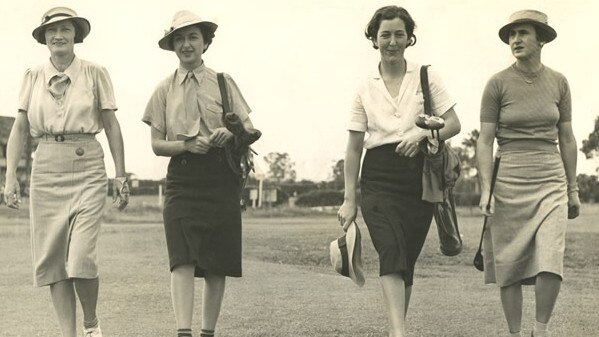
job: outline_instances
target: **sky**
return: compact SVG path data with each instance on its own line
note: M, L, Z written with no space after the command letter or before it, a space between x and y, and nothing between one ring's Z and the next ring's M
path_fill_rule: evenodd
M140 121L147 102L157 84L177 68L178 60L174 53L159 49L157 44L178 10L187 9L219 25L214 41L204 56L205 65L213 69L229 73L235 80L253 111L251 117L254 124L264 134L254 147L261 158L271 152L287 152L294 162L298 178L318 181L330 179L333 164L344 157L350 103L360 82L378 63L379 55L364 36L364 28L376 9L391 3L406 8L416 22L417 44L406 51L405 57L412 62L432 65L440 74L448 90L457 103L455 109L462 123L462 132L453 141L456 145L471 131L479 128L480 100L484 86L491 75L507 67L514 62L508 46L499 40L497 32L508 20L510 14L520 9L538 9L548 14L550 24L558 33L557 39L543 47L542 61L545 65L564 74L570 83L573 100L573 127L579 146L592 130L594 120L599 113L598 76L599 42L594 33L599 30L596 15L599 10L598 2L590 0L503 0L499 1L471 0L434 1L430 0L384 1L346 0L234 0L204 1L172 0L168 1L78 0L58 1L20 0L1 2L0 11L6 14L0 22L0 34L3 44L0 66L0 115L15 116L20 83L26 69L45 62L50 57L47 47L36 42L31 35L46 10L55 6L69 6L91 22L91 34L74 48L78 57L103 65L110 72L118 107L117 115L123 132L127 170L142 179L162 179L166 174L168 158L154 156L150 144L150 128ZM592 173L599 164L598 160L587 160L579 152L578 173ZM114 168L104 134L98 137L104 145L108 176L114 176ZM267 168L258 160L259 170Z

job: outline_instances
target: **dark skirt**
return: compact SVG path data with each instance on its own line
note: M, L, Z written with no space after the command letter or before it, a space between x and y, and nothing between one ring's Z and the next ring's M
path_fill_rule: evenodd
M171 158L168 168L163 217L171 272L177 265L195 265L195 277L202 277L208 272L221 275L237 277L241 277L241 212L239 202L239 181L228 165L223 150L214 148L205 155L193 154L188 152Z
M401 156L394 152L396 144L386 144L366 151L361 174L361 210L372 240L380 259L380 276L397 273L403 275L406 286L413 285L414 266L424 244L432 219L433 211L433 204L422 200L422 176L423 158L422 153L413 158Z

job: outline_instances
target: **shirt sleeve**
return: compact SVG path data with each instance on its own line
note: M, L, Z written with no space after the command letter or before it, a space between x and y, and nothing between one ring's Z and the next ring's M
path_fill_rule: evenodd
M428 68L429 76L429 83L431 95L431 107L432 111L435 116L441 116L452 108L456 103L451 97L445 86L443 81L439 74L431 67Z
M491 123L499 123L499 114L501 107L501 100L499 86L499 82L497 78L493 77L487 82L484 90L481 103L480 118L480 122Z
M571 95L570 88L567 79L564 77L562 77L560 89L560 99L558 103L558 108L560 116L558 122L559 123L566 122L570 122L572 119Z
M98 107L102 110L117 110L116 102L113 88L110 77L107 70L101 66L96 67L96 76L95 81L97 100L98 98Z
M163 80L155 90L148 102L143 116L142 121L152 127L166 134L166 98L168 90L168 87Z
M243 121L249 119L249 114L251 110L236 83L230 75L225 73L224 75L226 80L230 102L231 107L232 111L239 115L240 119Z
M21 89L19 94L18 103L18 111L21 112L26 113L29 109L33 85L35 81L33 77L34 77L33 72L28 68L24 75L21 85Z
M350 109L350 117L349 122L347 128L349 131L353 131L366 132L368 128L368 120L366 112L364 107L362 103L362 99L360 93L360 89L356 93Z

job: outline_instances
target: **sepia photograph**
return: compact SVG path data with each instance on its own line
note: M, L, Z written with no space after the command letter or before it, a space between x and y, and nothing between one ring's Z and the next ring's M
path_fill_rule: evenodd
M599 41L595 36L599 3L589 0L413 0L395 1L373 0L195 0L146 1L88 0L13 0L0 3L2 48L0 94L0 337L169 337L599 337L599 138Z

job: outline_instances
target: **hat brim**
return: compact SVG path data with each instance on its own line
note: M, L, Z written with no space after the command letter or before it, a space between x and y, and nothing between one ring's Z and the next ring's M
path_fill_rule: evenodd
M91 30L91 26L88 20L82 17L60 17L62 18L57 18L43 24L33 30L32 35L37 42L41 44L46 44L45 34L45 30L48 26L53 24L59 22L70 20L73 22L77 31L75 38L74 43L81 43L87 37Z
M550 42L554 40L557 36L556 32L553 28L546 24L534 20L525 19L521 20L517 20L505 25L499 30L498 34L500 38L504 43L509 44L509 36L511 28L515 25L528 23L533 25L539 29L545 42Z
M170 40L175 32L183 28L195 25L206 27L210 32L214 33L218 26L216 23L209 21L191 21L180 26L175 29L173 29L167 33L166 33L164 37L159 40L158 44L160 48L165 50L172 51L174 50Z
M362 268L361 247L361 235L358 226L353 222L348 229L347 233L349 238L347 244L348 244L349 266L349 271L350 277L360 288L365 284L365 280L364 273Z

